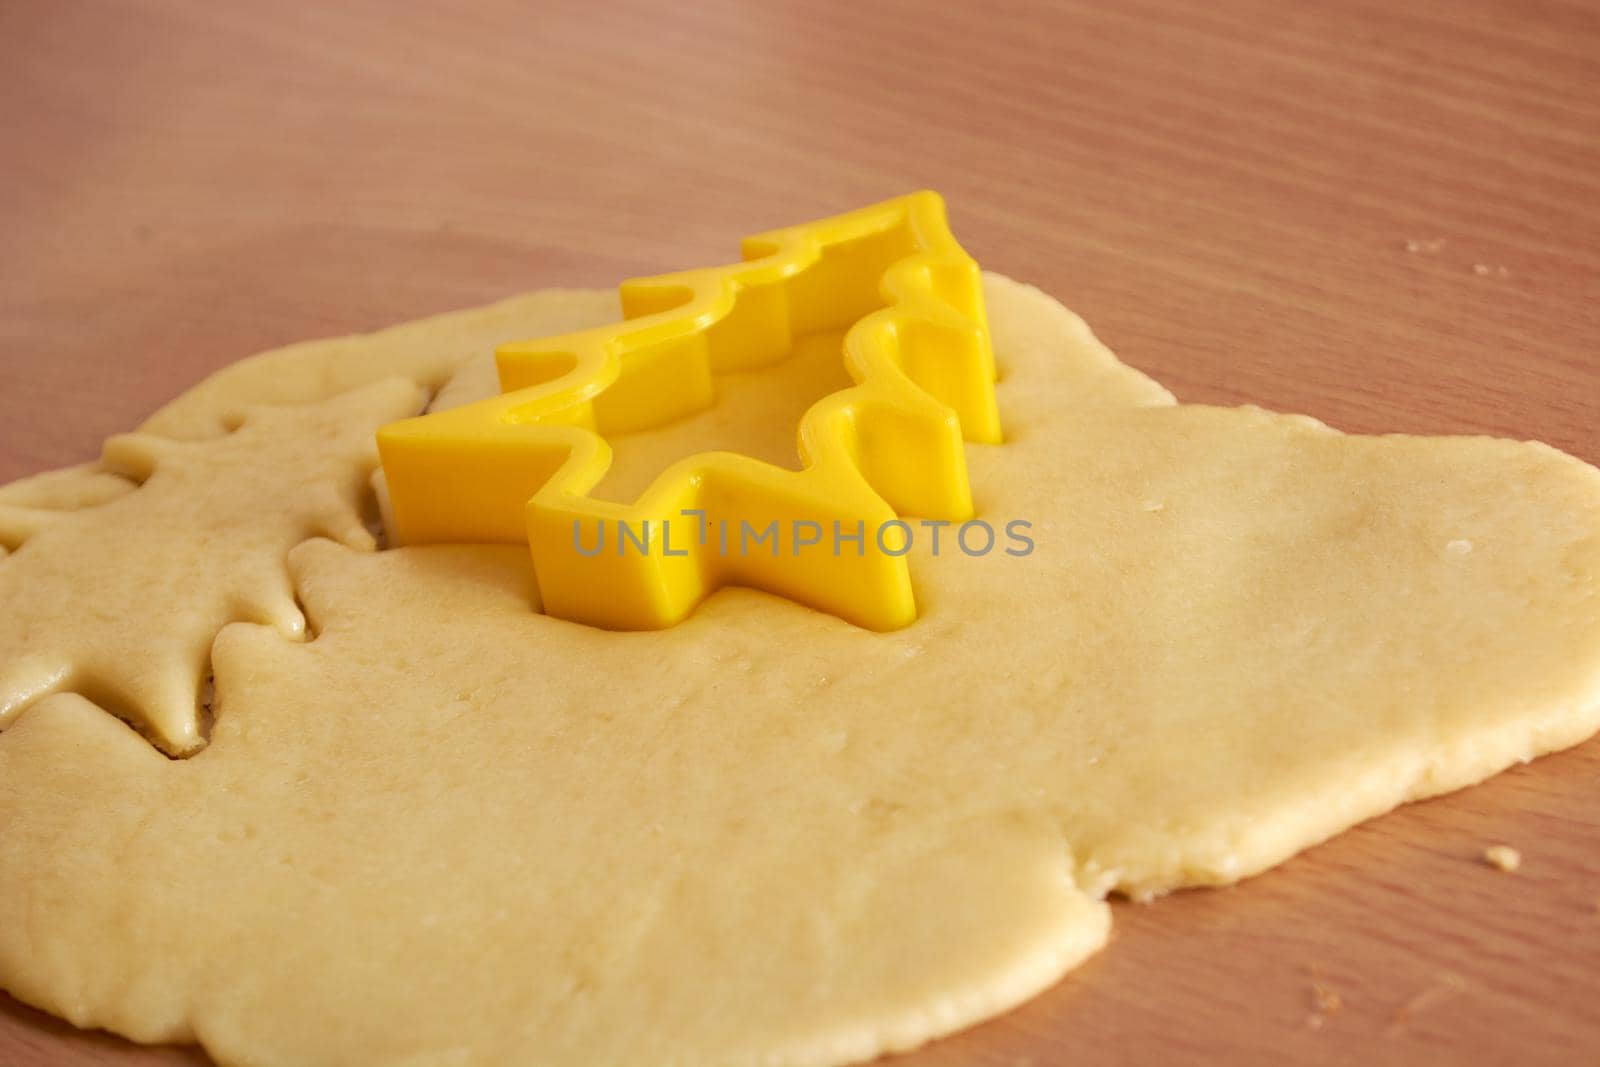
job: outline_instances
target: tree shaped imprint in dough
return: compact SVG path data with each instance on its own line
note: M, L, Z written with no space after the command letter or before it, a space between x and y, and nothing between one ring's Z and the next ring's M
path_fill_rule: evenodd
M0 573L0 728L41 696L63 689L77 691L126 719L170 755L189 753L203 744L200 701L212 642L222 626L238 620L270 624L287 637L302 637L305 625L284 565L290 548L319 534L358 548L375 547L362 519L362 504L375 456L372 436L378 426L417 411L422 392L410 381L389 379L314 405L251 409L234 432L211 440L187 443L142 433L108 439L102 458L107 467L142 484L93 507L63 511L15 505L0 506L0 542L12 547Z

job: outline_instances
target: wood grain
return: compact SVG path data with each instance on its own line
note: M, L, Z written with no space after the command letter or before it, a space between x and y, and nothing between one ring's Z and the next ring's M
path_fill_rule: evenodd
M0 480L80 460L205 372L263 347L383 324L547 285L610 285L621 277L728 258L736 236L926 186L946 193L959 237L986 265L1042 285L1085 315L1118 352L1189 399L1306 411L1345 429L1533 436L1600 462L1600 8L1588 0L1361 0L1287 4L1256 0L1027 3L594 3L53 3L13 1L0 9ZM903 1059L908 1066L1197 1061L1571 1063L1600 1059L1600 745L1596 743L1373 822L1231 891L1183 893L1153 906L1119 905L1113 945L1090 965L1021 1011ZM7 1000L0 1007L0 1064L203 1063L193 1050L147 1049L70 1029ZM1476 859L1497 840L1523 849L1523 871L1502 875Z

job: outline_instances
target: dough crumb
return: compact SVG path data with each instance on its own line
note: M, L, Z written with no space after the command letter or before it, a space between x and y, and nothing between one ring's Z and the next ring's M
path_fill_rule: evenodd
M1327 1019L1341 1011L1343 1006L1342 997L1338 992L1320 981L1313 980L1310 986L1312 1005L1312 1010L1307 1017L1306 1024L1310 1029L1317 1030L1321 1029Z
M1143 510L1147 512L1158 512L1164 510L1166 504L1162 501L1148 500L1143 503Z
M1324 1014L1334 1014L1342 1009L1342 998L1338 992L1320 983L1313 983L1313 993L1317 1009Z
M1445 239L1439 238L1430 240L1424 239L1409 239L1405 241L1405 250L1409 253L1438 253L1445 244Z
M1469 554L1473 549L1473 543L1469 540L1461 539L1452 540L1446 544L1446 550L1452 554L1462 556Z
M1519 868L1521 860L1520 852L1511 846L1499 844L1488 847L1482 856L1485 862L1501 871L1509 873L1514 872Z

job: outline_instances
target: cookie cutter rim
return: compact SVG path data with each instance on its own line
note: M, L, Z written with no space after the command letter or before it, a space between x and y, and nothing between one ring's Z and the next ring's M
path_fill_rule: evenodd
M774 592L876 631L904 627L916 614L907 560L868 542L857 555L731 556L709 552L703 534L672 554L668 524L687 508L705 512L706 520L860 523L876 531L903 515L962 522L973 514L963 443L1001 441L990 343L979 269L951 235L939 195L925 190L830 218L750 236L741 243L742 263L629 280L618 287L625 319L610 326L499 346L495 355L503 393L484 401L391 424L377 434L400 543L529 541L545 612L609 629L654 629L680 622L715 588L735 583ZM799 471L730 452L702 452L674 461L630 504L589 497L611 464L605 436L664 424L715 403L714 374L769 365L788 356L796 337L815 330L846 327L841 354L854 385L821 397L804 412L798 430ZM580 554L585 530L609 523L660 529L663 552Z

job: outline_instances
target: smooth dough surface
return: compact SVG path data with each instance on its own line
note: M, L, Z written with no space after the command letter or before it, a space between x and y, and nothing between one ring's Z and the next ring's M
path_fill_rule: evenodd
M1107 891L1141 895L1244 878L1357 821L1585 738L1600 725L1600 472L1544 446L1476 438L1358 437L1262 410L1183 406L1100 347L1080 321L1035 289L988 278L1007 444L968 451L982 516L1031 521L1036 550L1024 558L919 552L912 561L922 618L904 631L876 635L754 591L723 590L682 626L656 633L610 634L534 614L526 553L518 548L440 547L373 552L317 538L291 550L286 573L312 632L300 642L265 624L229 624L213 646L215 727L203 751L174 762L84 697L62 692L32 704L0 739L0 986L65 1017L148 1041L198 1039L224 1064L838 1064L913 1045L1016 1005L1101 946L1108 933ZM384 375L367 339L327 343L301 366L284 415L314 431L329 396ZM202 438L242 397L205 384L171 425ZM710 413L664 432L676 448L756 432ZM615 484L647 477L666 441L619 444ZM795 382L767 397L771 419L788 418ZM460 379L454 401L486 386L480 361ZM26 539L0 571L29 563Z

